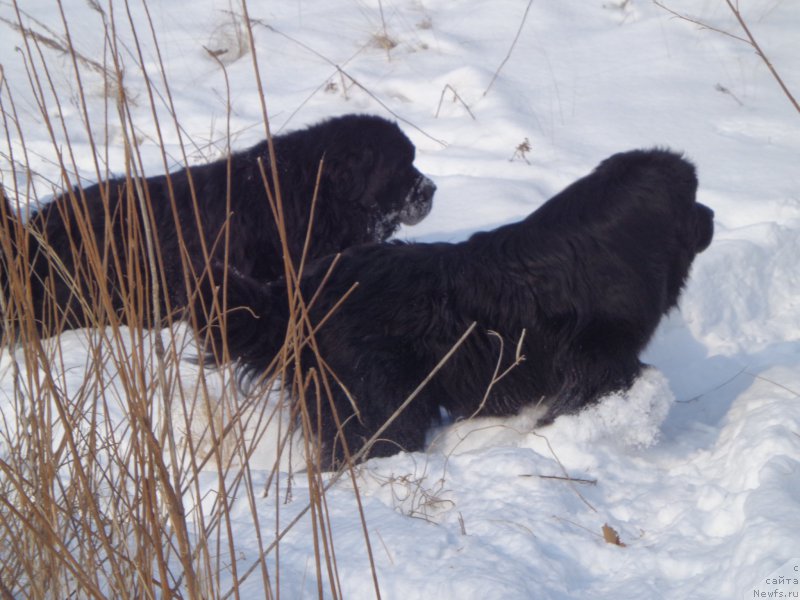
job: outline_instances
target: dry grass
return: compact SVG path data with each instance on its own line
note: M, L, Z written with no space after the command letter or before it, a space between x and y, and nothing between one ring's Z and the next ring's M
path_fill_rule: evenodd
M161 251L147 191L140 145L144 135L160 149L164 173L176 162L188 166L195 145L178 119L152 21L145 5L147 31L137 31L125 4L108 12L96 2L90 4L103 26L105 56L89 58L74 49L68 19L58 3L61 31L46 27L15 5L17 21L3 23L17 34L39 114L34 116L48 130L59 180L51 185L54 194L68 193L82 240L72 243L73 261L63 261L50 246L45 232L7 217L5 206L0 207L0 268L2 272L0 369L5 397L0 405L0 598L147 597L237 598L244 583L262 589L266 597L281 597L281 540L302 520L310 524L317 595L336 598L342 595L325 491L347 475L355 491L353 509L359 516L376 598L380 590L354 468L392 420L358 452L334 475L319 472L319 442L308 406L329 404L338 381L319 354L314 335L318 326L307 317L310 300L290 286L290 318L283 349L264 373L255 392L272 389L281 402L264 402L263 396L242 394L231 367L209 369L192 358L211 355L217 364L229 364L228 348L196 336L197 314L173 324L180 315L169 306L160 277ZM83 202L73 136L87 140L96 180L108 179L113 130L124 151L123 173L133 194L126 239L116 246L95 238ZM21 213L38 203L33 187L15 174L32 172L29 150L10 87L0 73L0 105L6 149L2 154L7 196ZM205 50L226 77L226 65L250 56L260 97L265 135L272 140L247 4L239 17L231 10ZM40 248L48 260L50 282L56 278L68 283L85 314L84 328L63 333L66 319L51 291L42 310L34 310L30 248ZM250 470L250 459L268 430L277 431L274 464L267 478ZM292 477L305 476L309 499L291 519L283 516L283 504L292 494ZM287 249L280 192L263 170L265 195ZM200 279L211 275L183 256L186 292L191 294ZM299 442L305 463L301 474L280 475ZM204 320L216 320L224 331L227 309L223 300L205 308ZM105 114L89 113L95 96L87 91L100 74ZM241 561L236 529L250 529L246 543L252 549L254 536L258 552ZM65 104L80 111L85 130L71 132L64 115ZM109 279L127 281L121 308L114 305ZM296 265L286 260L285 277L296 284L305 263L305 254ZM71 73L66 91L53 75L66 58ZM141 128L133 117L149 107L153 123ZM134 76L144 84L134 99L125 83ZM371 92L339 68L342 82ZM270 147L271 180L278 182L274 149ZM167 138L177 139L178 155L167 155ZM116 32L132 31L133 43L122 44ZM230 94L228 89L227 148L230 156ZM228 247L230 231L212 242ZM299 363L301 354L311 353L313 366ZM249 526L243 527L242 506L249 507ZM147 38L152 47L146 59L140 42ZM125 266L125 278L108 277ZM61 62L50 71L53 52ZM228 276L212 284L224 289ZM107 216L106 231L112 231L111 216ZM313 220L305 236L313 236Z
M206 370L201 362L187 379L187 360L210 351L224 363L228 349L193 342L184 325L152 330L149 323L172 320L172 313L158 314L161 281L150 276L162 259L151 221L136 218L123 245L128 257L115 256L112 247L93 238L88 221L76 210L84 247L73 246L77 267L70 269L53 252L48 255L52 275L70 283L88 315L87 328L61 334L64 316L50 297L40 324L34 318L28 248L33 238L48 253L46 234L6 218L4 206L0 228L0 268L7 283L0 298L3 341L0 362L7 395L0 406L0 597L26 598L109 597L119 598L162 597L217 598L238 597L242 583L257 578L267 597L280 597L280 540L297 521L285 525L278 516L287 491L276 474L291 431L279 432L276 464L265 489L256 484L248 462L263 433L281 419L280 407L241 394L230 369ZM335 379L317 353L318 367L280 378L305 345L317 351L303 298L293 289L291 321L282 355L264 374L264 386L279 383L280 395L296 395L311 500L301 516L310 515L319 596L341 597L325 492L331 481L316 468L317 445L306 408L308 402L328 402ZM63 33L33 31L18 12L17 24L35 96L60 98L41 48L53 41L72 64L76 104L83 110L99 179L103 179L104 141L94 139L82 70L97 68L72 49L67 18L63 17ZM114 29L131 18L124 13L104 16L108 51L102 75L113 80L109 106L124 139L125 174L142 215L151 215L142 177L143 167ZM41 104L41 118L51 132L64 190L71 189L77 167L58 101L52 110ZM11 173L28 164L26 147L10 91L3 85L0 101ZM160 73L142 73L155 124L155 139L163 150L165 129L172 128L188 161L180 122L158 122L155 97L167 102L175 115L162 64ZM231 508L235 498L250 507L250 520L261 551L251 563L239 562ZM131 284L120 311L114 310L107 274L124 263L134 266L126 274ZM7 181L12 204L24 208L32 198L23 181ZM280 191L265 184L265 199L282 225ZM246 13L238 24L247 32L237 39L238 58L253 45ZM273 502L276 523L260 523L260 505ZM204 274L194 272L186 261L185 282L189 291ZM225 306L208 307L225 325ZM289 281L299 279L294 265L286 263ZM366 545L370 543L357 494ZM224 70L225 59L212 51L211 55ZM64 134L67 144L56 143L56 130ZM80 189L70 199L80 207ZM170 161L162 150L165 171ZM373 564L375 592L380 595ZM264 106L264 126L270 134Z

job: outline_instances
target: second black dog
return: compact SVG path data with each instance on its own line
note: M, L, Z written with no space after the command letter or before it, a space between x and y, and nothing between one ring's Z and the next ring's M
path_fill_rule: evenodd
M370 452L373 457L423 448L427 428L439 418L441 406L456 418L474 414L508 416L524 406L539 403L548 410L539 424L549 423L560 414L574 412L609 393L629 388L642 369L639 357L665 313L676 305L694 257L712 242L713 211L695 200L697 181L694 167L680 156L665 150L620 153L602 162L595 171L566 188L521 222L476 234L462 244L369 244L346 250L312 306L311 319L316 324L357 281L358 286L316 334L320 354L347 390L334 389L334 407L339 419L324 403L319 414L312 405L312 424L319 416L323 466L334 466L343 460L342 441L354 453L382 426L474 321L477 327L447 363L391 425ZM269 364L281 346L287 326L287 291L282 281L265 284L234 276L228 289L228 307L248 307L228 313L225 342L246 373L257 374ZM306 299L318 289L333 259L327 257L310 266L301 284ZM485 404L481 405L501 352L503 366L513 363L519 339L524 360L492 387ZM303 359L305 366L315 364L310 352ZM343 438L338 435L337 420L343 424Z

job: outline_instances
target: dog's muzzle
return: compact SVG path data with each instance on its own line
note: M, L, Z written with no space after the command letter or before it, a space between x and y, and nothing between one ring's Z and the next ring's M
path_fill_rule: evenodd
M430 178L420 174L405 200L404 206L399 216L400 222L405 225L415 225L422 221L431 211L433 197L436 190L436 186Z
M713 210L703 204L697 203L695 206L695 251L698 253L704 251L710 244L712 240L714 231L714 214Z

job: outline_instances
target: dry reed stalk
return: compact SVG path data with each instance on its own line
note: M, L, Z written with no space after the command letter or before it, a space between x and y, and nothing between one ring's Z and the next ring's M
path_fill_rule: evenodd
M707 29L734 39L751 46L757 55L767 68L794 109L800 114L800 103L792 93L766 53L756 39L740 10L738 1L734 3L730 0L725 0L726 4L744 33L745 37L740 36L674 10L658 0L653 0L656 5L679 19L698 25L701 29ZM725 93L731 93L723 87ZM739 99L733 96L740 103Z

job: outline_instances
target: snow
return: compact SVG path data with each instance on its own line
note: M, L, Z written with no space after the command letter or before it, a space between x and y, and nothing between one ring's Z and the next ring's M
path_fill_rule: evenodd
M697 260L679 309L665 319L643 358L651 366L629 392L535 432L533 410L505 419L475 419L432 432L429 451L367 461L356 476L383 598L615 598L753 598L753 589L777 572L788 577L800 556L800 118L753 49L740 41L678 19L647 0L534 2L508 60L504 62L528 4L519 0L461 3L444 0L383 0L388 32L398 45L387 52L372 42L381 25L379 5L369 0L248 3L272 131L287 131L335 114L364 111L396 119L418 147L417 166L439 185L431 215L399 233L405 239L454 241L527 215L554 193L616 151L658 145L683 150L699 167L699 199L716 211L716 240ZM183 149L194 164L221 156L227 147L244 148L265 135L251 56L234 17L241 7L226 0L170 0L149 5L181 130L178 135L164 101L157 103L169 168L182 162ZM0 164L3 185L45 199L59 184L55 145L44 125L23 64L22 39L6 22L0 22L5 109L12 93L21 129L8 132L16 164L4 144ZM344 598L376 596L351 482L343 479L327 490L327 500ZM797 52L800 4L772 0L742 2L744 16L789 89L800 98L800 63ZM275 455L279 416L256 437L261 438L250 462L262 536L274 539L277 507L282 528L303 511L309 496L308 480L296 472L286 505L261 496ZM127 63L125 83L147 174L163 173L164 166L134 42L119 2L113 4ZM65 127L52 132L58 148L69 138L80 175L93 182L97 174L68 56L42 49L61 96ZM280 591L287 599L317 596L310 516L306 514L280 542ZM101 142L100 174L122 169L122 131L100 74L84 68L92 132ZM101 16L81 0L63 1L76 51L99 62L103 54ZM62 335L63 370L55 375L70 397L79 395L93 358L86 352L86 331ZM239 573L253 565L259 551L247 498L241 489L230 510ZM723 0L664 0L669 7L726 31L741 33ZM142 6L131 7L147 71L163 96L158 61ZM15 380L8 349L0 355L0 417L13 424ZM57 33L64 29L50 0L25 0L23 10ZM125 425L127 405L111 383L105 408L111 425ZM251 576L241 586L243 598L263 595L261 577ZM212 472L202 479L203 498L213 497L219 478ZM228 95L223 70L204 48L232 50L220 55L231 87ZM197 366L185 361L180 374L190 385L198 380ZM603 541L604 523L616 529L625 547ZM2 2L0 18L16 21L11 6ZM207 375L212 394L224 384ZM23 138L31 172L22 167ZM522 155L516 150L526 139L531 149ZM45 92L51 115L58 107Z

